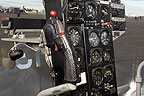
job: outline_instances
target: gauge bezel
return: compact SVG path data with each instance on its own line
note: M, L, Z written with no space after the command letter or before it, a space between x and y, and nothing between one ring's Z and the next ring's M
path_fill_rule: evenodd
M96 86L101 86L99 85L103 84L104 80L104 74L103 76L104 72L104 69L100 67L93 69L92 72L92 81L95 87ZM102 74L101 75L102 78L100 82L102 82L100 84L96 84L96 82L94 82L94 75L96 74L93 74L97 71L99 71L100 70Z
M68 27L67 34L72 43L73 46L76 47L81 43L82 37L81 39L82 34L81 29L80 27L73 26L69 26L71 27ZM77 30L79 35L79 39L76 45L74 45L72 40L71 39L70 30L73 30L71 29Z
M99 32L96 30L90 30L88 36L88 40L91 47L98 47L100 44L100 40L101 42ZM94 46L90 43L90 39L89 39L91 34L93 33L96 33L97 36L99 41L98 40L98 44L95 46Z
M103 30L100 35L100 39L101 43L103 46L107 46L110 45L111 41L111 35L109 30ZM103 44L102 39L102 35L105 31L106 32L108 36L108 44L104 45L106 44Z

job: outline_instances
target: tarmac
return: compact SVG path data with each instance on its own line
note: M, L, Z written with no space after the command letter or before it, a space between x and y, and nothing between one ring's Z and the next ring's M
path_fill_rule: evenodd
M135 78L136 71L138 64L140 64L144 59L144 19L142 20L136 20L133 18L126 18L127 24L127 31L120 37L114 41L114 50L116 66L117 81L117 85L120 86L127 84L130 84ZM21 70L17 68L15 68L11 70L5 69L1 63L1 60L2 56L0 52L0 96L35 96L42 90L47 88L51 86L51 82L50 81L48 67L45 62L44 58L45 57L41 55L41 62L42 66L40 68L36 68L34 64L35 64L35 58L33 58L33 66L30 68L25 70ZM0 40L0 44L0 48L6 48L8 51L12 45L12 43L8 42L4 42ZM25 15L27 14L20 16L23 18L45 18L45 16L43 15ZM1 14L0 12L0 24L1 22L1 18L4 17L16 17L16 14ZM28 51L32 54L27 54L29 58L35 57L34 56L34 52L30 51ZM4 35L2 30L0 28L0 39L3 37L6 37L6 35Z

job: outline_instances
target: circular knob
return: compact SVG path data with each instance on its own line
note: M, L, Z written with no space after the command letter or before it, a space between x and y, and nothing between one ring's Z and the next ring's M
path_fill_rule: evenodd
M50 15L54 17L55 15L56 17L56 11L52 10L50 13Z

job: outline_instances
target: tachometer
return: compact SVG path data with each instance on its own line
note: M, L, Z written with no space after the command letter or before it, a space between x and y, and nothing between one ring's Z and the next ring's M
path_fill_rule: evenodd
M80 31L79 30L75 28L71 28L69 31L70 38L72 42L73 46L77 46L77 45L80 41L81 37L80 36Z
M92 47L97 47L99 44L100 40L97 34L95 33L97 32L91 32L89 36L89 41Z
M97 13L96 6L92 4L88 4L86 7L86 14L88 18L94 19L96 17Z
M108 45L110 41L110 37L108 32L107 31L103 31L101 35L101 43L106 46L107 45Z

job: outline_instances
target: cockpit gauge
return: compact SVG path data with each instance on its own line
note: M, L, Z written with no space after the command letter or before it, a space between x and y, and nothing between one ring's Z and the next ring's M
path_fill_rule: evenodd
M106 6L101 6L100 13L102 17L103 18L108 15L109 11L108 13L108 7Z
M105 46L109 44L110 42L110 36L108 32L107 31L103 31L101 35L101 43Z
M73 46L77 46L81 39L80 35L80 31L79 30L75 28L71 28L69 31L70 38L72 42Z
M103 51L103 56L104 62L109 62L111 58L110 53L106 51L104 53Z
M74 18L80 18L82 15L82 8L80 4L76 3L72 3L70 4L69 5L69 15Z
M91 61L93 65L98 65L102 60L100 52L96 50L94 50L91 55L92 56L91 59L92 57Z
M114 72L113 66L108 66L104 68L106 69L105 70L104 77L106 82L110 82L113 78L113 70Z
M103 70L101 69L93 69L92 76L93 82L95 86L98 86L102 84L103 80Z
M93 47L97 47L99 44L100 40L97 34L95 33L97 32L91 32L89 36L89 41L91 46Z
M88 18L94 19L95 18L97 14L97 9L96 11L97 7L96 6L92 4L88 4L86 7L86 14Z

